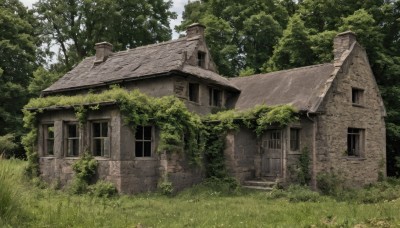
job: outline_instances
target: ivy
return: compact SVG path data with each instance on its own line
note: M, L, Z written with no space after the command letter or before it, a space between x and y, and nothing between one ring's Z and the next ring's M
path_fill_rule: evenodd
M24 114L25 127L32 129L24 138L25 148L28 154L35 154L35 144L37 140L37 130L36 115L46 108L57 107L70 107L74 109L76 117L81 124L86 122L88 111L100 109L102 103L109 102L117 105L122 114L124 122L134 131L138 125L156 125L160 131L160 141L157 150L178 153L185 152L191 163L201 165L204 153L206 155L208 176L221 177L226 177L223 153L225 146L224 141L229 131L237 131L241 125L253 130L259 138L272 124L282 127L298 119L296 110L291 105L285 105L269 107L264 105L259 105L252 109L243 111L227 110L201 117L197 114L190 112L182 101L174 96L168 96L157 98L147 96L137 90L127 91L118 87L112 87L111 89L98 94L89 93L85 95L67 96L56 96L32 99L25 107Z

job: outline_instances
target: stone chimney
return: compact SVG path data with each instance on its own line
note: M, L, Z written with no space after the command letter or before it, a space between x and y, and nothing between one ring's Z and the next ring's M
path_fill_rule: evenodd
M194 23L194 24L189 25L186 30L186 36L187 38L191 38L197 36L201 36L199 37L204 38L204 31L206 27L203 25L198 23Z
M334 39L334 46L333 44L334 50L333 49L334 55L334 59L336 60L340 58L345 51L350 49L352 45L352 44L356 42L356 35L354 32L350 31L345 31L347 32L339 33Z
M95 57L95 64L101 63L105 61L112 52L112 44L111 44L107 42L99 42L101 43L96 43L95 46L96 53Z

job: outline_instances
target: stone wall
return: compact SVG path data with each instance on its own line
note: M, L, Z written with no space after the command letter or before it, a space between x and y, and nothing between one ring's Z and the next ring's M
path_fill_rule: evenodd
M317 163L316 172L322 172L323 171L328 172L333 171L340 174L349 180L347 184L353 186L360 186L377 181L379 172L386 173L385 160L386 162L385 139L384 109L381 98L374 77L370 68L365 50L356 44L347 58L342 57L335 64L338 72L329 91L319 111L324 113L316 118L317 130L316 136L317 150ZM360 157L347 156L347 138L348 128L353 128L364 129L363 149ZM362 104L358 105L352 104L352 88L359 88L364 90Z

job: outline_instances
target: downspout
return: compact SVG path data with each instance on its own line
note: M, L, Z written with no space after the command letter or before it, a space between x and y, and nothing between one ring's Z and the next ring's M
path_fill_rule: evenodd
M316 139L317 125L317 121L309 116L309 111L307 111L307 118L313 123L313 127L312 146L312 167L311 186L313 190L315 190L317 189L316 172L317 172L316 167L317 152L316 151Z

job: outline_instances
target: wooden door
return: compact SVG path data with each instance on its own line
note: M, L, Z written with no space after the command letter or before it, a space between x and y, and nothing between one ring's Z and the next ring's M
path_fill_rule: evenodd
M282 172L282 152L283 148L282 141L282 130L268 130L264 136L263 143L263 152L261 161L262 171L262 175L268 177L277 177L281 176Z

